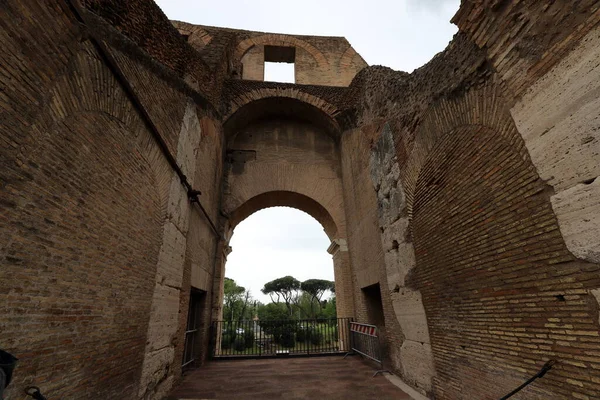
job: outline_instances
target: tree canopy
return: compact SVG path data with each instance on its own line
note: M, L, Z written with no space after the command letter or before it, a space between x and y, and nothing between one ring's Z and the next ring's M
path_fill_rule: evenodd
M246 290L243 286L239 286L234 280L226 277L224 281L224 298L223 319L231 321L236 320L241 320L245 318L252 319L251 311L249 306L254 303L250 293L251 292Z
M326 280L320 279L310 279L301 283L301 289L305 292L312 296L315 300L321 301L322 296L328 291L334 292L335 285L333 281Z
M328 280L318 279L310 279L301 283L301 290L310 296L310 303L309 305L311 317L316 317L317 311L321 311L322 307L321 300L323 296L329 289L333 294L335 286L333 282ZM315 304L317 305L317 309L315 311Z
M273 302L278 303L282 298L290 315L293 313L292 305L296 299L301 286L300 281L291 276L286 276L266 283L261 291L265 294L268 294ZM273 295L277 295L277 301L273 300Z

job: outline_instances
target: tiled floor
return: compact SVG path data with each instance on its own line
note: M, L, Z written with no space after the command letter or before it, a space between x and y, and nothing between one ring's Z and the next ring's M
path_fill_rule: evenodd
M323 357L249 360L214 361L187 374L180 386L176 388L169 399L312 399L316 400L343 399L384 399L408 400L412 398L395 386L383 376L372 377L375 370L373 366L364 362L357 356L344 358L340 356Z

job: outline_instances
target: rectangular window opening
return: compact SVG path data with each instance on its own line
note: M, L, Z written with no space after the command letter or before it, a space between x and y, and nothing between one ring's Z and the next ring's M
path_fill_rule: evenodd
M385 321L382 303L381 292L380 288L379 283L363 288L362 287L362 292L366 307L368 322L379 327L385 326Z
M268 46L268 45L264 47L264 81L288 83L295 83L295 47L273 46Z

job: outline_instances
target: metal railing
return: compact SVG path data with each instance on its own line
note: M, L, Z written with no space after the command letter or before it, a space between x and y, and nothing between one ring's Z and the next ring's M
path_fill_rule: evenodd
M325 354L346 353L350 349L349 326L350 318L338 318L336 319L268 320L230 321L213 321L211 328L211 338L212 356L217 358L234 357L296 356Z
M350 332L351 350L347 355L353 352L360 354L378 363L382 367L374 373L373 377L380 373L389 372L390 371L383 369L383 355L380 340L379 329L374 325L360 323L354 322L350 322Z
M188 316L184 341L184 349L182 363L182 369L193 365L197 358L199 336L200 330L200 315L201 301L202 297L197 293L191 293L188 311Z

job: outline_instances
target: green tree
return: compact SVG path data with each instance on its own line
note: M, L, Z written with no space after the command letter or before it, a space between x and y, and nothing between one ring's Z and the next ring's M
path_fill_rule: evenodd
M260 321L285 320L289 319L289 314L285 305L281 303L268 303L267 305L258 305L258 316Z
M315 318L322 308L321 300L323 296L327 291L334 292L335 288L334 282L328 280L318 279L310 279L301 283L301 290L306 293L310 296L310 311L311 317Z
M274 303L279 303L282 298L290 316L293 316L293 305L296 303L301 285L299 281L291 276L286 276L266 283L261 291L265 294L269 295ZM277 301L274 300L273 295L277 296Z
M336 305L336 299L335 294L328 299L329 300L324 300L324 304L320 315L323 318L329 319L333 319L337 318Z
M243 319L251 319L252 307L254 302L249 291L246 290L243 286L239 286L233 279L225 278L224 285L224 298L223 319L229 321L240 321Z

